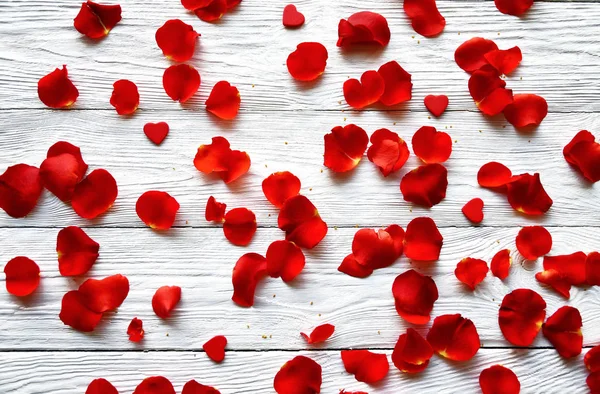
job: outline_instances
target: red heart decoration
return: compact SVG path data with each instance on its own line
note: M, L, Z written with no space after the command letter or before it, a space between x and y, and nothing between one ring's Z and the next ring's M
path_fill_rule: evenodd
M360 109L369 105L376 103L383 94L385 90L385 81L377 71L369 70L362 74L360 82L356 79L350 79L346 80L343 86L343 90L344 96L348 104L354 108Z
M293 4L289 4L284 8L283 17L283 26L288 27L294 28L302 26L305 22L305 18L303 14L299 12Z
M147 137L156 145L160 145L167 135L169 131L169 127L167 123L163 122L157 123L147 123L144 127L144 132Z
M476 224L481 223L484 217L483 211L484 203L482 199L478 198L474 198L468 202L463 206L462 211L466 218L472 222Z
M209 358L218 363L222 362L225 357L225 347L227 344L227 340L225 336L220 335L214 337L204 344L203 348Z
M433 95L429 95L424 98L424 103L426 107L434 116L438 117L442 115L445 111L448 105L449 101L448 97L445 95L441 95L437 96Z

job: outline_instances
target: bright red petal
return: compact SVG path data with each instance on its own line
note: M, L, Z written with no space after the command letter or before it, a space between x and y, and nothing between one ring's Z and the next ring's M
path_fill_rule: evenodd
M49 74L41 78L38 82L38 95L41 101L48 107L57 109L71 106L77 99L79 95L78 90L71 81L68 76L66 65L63 65L63 69L56 69Z
M328 229L327 224L322 220L316 207L305 196L297 195L297 196L287 199L280 211L278 218L278 227L282 230L286 232L286 240L293 242L300 247L304 248L311 249L318 245L327 233Z
M509 270L512 264L512 259L510 255L510 250L504 249L496 253L492 259L490 267L492 274L502 280L506 279L509 274Z
M132 394L176 394L172 384L167 378L160 376L155 376L144 379L136 388Z
M507 197L512 208L526 215L541 215L545 213L549 210L553 203L552 199L547 194L541 183L539 173L533 175L527 174L523 174L513 177L511 181L507 184Z
M412 142L413 150L416 156L420 158L425 163L442 163L448 160L452 151L452 140L449 134L437 131L434 127L427 126L423 126L413 135Z
M90 38L95 39L102 38L109 34L110 30L112 30L121 19L121 5L101 5L88 0L87 2L82 3L80 11L74 20L74 26L76 30Z
M0 208L4 210L7 214L15 218L19 218L27 216L35 207L43 189L42 181L40 175L40 171L38 168L24 164L18 164L8 168L0 177Z
M566 277L562 274L556 270L552 269L546 270L536 273L535 277L538 282L545 284L553 288L557 292L567 299L570 298L570 293L571 285Z
M389 369L389 362L386 354L373 353L367 350L342 350L341 355L342 361L347 372L354 375L356 380L365 383L375 383L383 379L387 376Z
M40 270L38 265L32 260L26 257L20 256L12 259L5 265L4 270L6 277L6 287L8 292L13 295L20 297L28 296L36 290L39 285L40 279Z
M505 186L512 178L512 173L510 169L504 165L500 163L496 162L488 162L481 167L478 172L477 177L478 182L481 187L490 188L499 188Z
M398 314L407 321L414 324L425 324L429 322L431 312L435 302L438 298L438 290L436 285L431 277L422 275L411 269L396 277L393 283L392 290L395 302L395 307Z
M580 313L576 308L569 306L563 306L557 310L554 314L549 317L542 327L543 334L555 348L562 357L567 358L571 358L581 354L583 342L583 337L581 332L582 320Z
M282 207L286 200L299 194L301 187L301 183L298 177L287 171L282 172L277 172L270 175L262 181L262 188L263 192L268 201L272 203L275 207L280 208Z
M369 267L359 264L353 254L348 254L350 255L346 256L338 268L338 271L346 274L353 277L360 278L365 278L369 276L373 273L373 269Z
M591 394L600 394L600 372L595 372L590 374L589 374L586 380L586 384L587 384L590 390Z
M179 62L183 62L187 61L193 57L195 50L197 39L200 35L189 25L178 19L173 19L168 21L156 31L155 37L157 44L167 58Z
M590 182L596 182L600 180L600 144L595 142L595 138L592 134L585 130L582 130L575 136L571 142L564 147L563 154L568 163L570 164Z
M388 176L393 172L398 171L406 162L410 154L406 142L400 138L397 134L387 129L378 129L371 135L370 140L372 145L368 148L367 155L368 159L376 165L384 176Z
M484 54L485 60L501 74L507 75L514 71L520 63L522 59L522 54L520 48L516 46L507 50L493 50L488 52Z
M484 218L483 210L484 204L483 200L479 198L474 198L466 203L462 208L462 212L467 219L473 223L478 224L482 222Z
M58 155L46 158L41 165L39 175L44 186L48 190L64 202L68 202L72 199L76 185L81 181L80 164L77 157L68 153Z
M334 127L330 133L324 136L325 145L324 161L324 165L335 172L344 172L349 171L355 168L361 160L369 142L369 138L365 130L353 124L349 124L343 127L339 126Z
M600 286L600 252L592 252L587 255L585 266L586 274L586 281L588 285L595 286Z
M513 103L513 97L512 90L505 88L506 82L501 78L497 71L487 66L486 68L474 71L469 80L468 87L471 95L480 111L486 115L491 116L499 115L509 104Z
M600 344L591 349L585 354L584 359L584 363L587 369L592 373L600 371Z
M267 274L267 262L264 256L254 253L247 253L239 258L233 270L232 278L233 288L234 289L232 299L237 305L244 307L251 307L254 303L254 295L257 284Z
M119 115L129 115L135 112L139 106L140 96L136 84L128 80L118 80L113 84L114 89L109 103L114 107Z
M447 176L447 170L443 165L436 163L423 165L405 174L400 183L400 189L403 195L404 200L409 202L429 208L441 202L445 197L448 183Z
M349 105L356 109L361 109L379 101L385 90L385 82L382 76L377 71L369 70L362 74L360 82L356 79L349 79L344 82L343 87L343 91L344 97Z
M513 102L504 108L504 114L508 122L517 128L521 128L529 126L538 126L548 114L548 105L546 101L543 97L533 94L515 94L513 100Z
M223 228L225 237L233 244L239 246L245 246L250 243L257 229L256 217L253 212L245 208L235 208L226 213L224 217Z
M443 31L446 24L445 18L439 13L435 0L404 0L404 10L406 14L411 20L412 28L418 33L426 37L433 37L439 34Z
M210 196L207 202L205 210L205 217L207 221L211 221L217 223L223 223L227 204L217 202L213 196Z
M332 336L335 330L334 326L330 324L323 324L313 329L310 335L305 334L301 332L301 336L305 339L308 344L316 344L324 342Z
M250 157L247 153L237 150L231 150L229 143L224 137L212 137L212 144L200 146L194 159L194 166L200 171L206 174L217 173L222 180L227 184L231 183L243 175L247 173L251 165Z
M270 276L276 278L281 277L284 282L291 282L295 277L301 273L305 265L305 258L304 254L300 248L292 242L285 240L280 240L272 242L267 250L266 255L267 267L267 271Z
M63 296L61 310L59 316L60 320L66 325L70 326L78 331L87 332L93 331L100 321L102 313L93 312L84 305L81 294L76 290L68 292Z
M183 103L189 100L196 92L199 88L201 83L200 75L194 67L184 64L174 65L165 70L163 77L163 86L167 95L173 100Z
M184 386L181 394L220 394L220 392L212 387L200 384L194 380L189 380Z
M570 255L550 256L545 256L543 264L544 270L555 270L565 278L569 284L578 286L586 284L586 261L587 257L585 253L581 252L576 252Z
M534 260L550 252L552 245L552 237L548 230L541 226L528 226L530 227L525 227L520 230L516 238L516 246L520 254L525 258L529 260Z
M519 16L525 13L533 4L534 0L495 0L495 4L497 9L502 13L515 16Z
M148 226L155 230L166 230L171 228L175 220L176 214L180 207L180 206L176 199L167 193L160 191L147 191L140 196L136 203L136 212L139 218Z
M595 138L593 134L586 130L580 130L573 138L563 149L563 154L568 163L572 165L576 165L575 158L571 157L571 152L574 146L580 142L595 142Z
M96 169L90 173L87 177L76 186L71 202L73 209L80 217L88 219L93 219L110 209L117 197L118 193L117 183L112 175L107 171L103 169Z
M195 14L202 20L206 22L213 22L218 20L227 12L228 8L228 0L212 0L207 6L194 9Z
M316 394L320 393L322 381L322 368L316 361L304 356L297 356L284 364L275 376L273 385L275 390L279 394Z
M433 349L429 343L416 331L412 328L408 328L405 334L400 335L392 354L392 361L397 368L402 372L407 373L417 373L422 371L428 366L430 358L433 356Z
M544 321L546 314L546 303L540 295L532 290L528 289L517 289L505 296L500 307L498 320L500 328L506 340L516 346L526 347L532 344L540 329Z
M457 265L455 272L457 279L463 283L472 291L474 291L476 286L484 280L489 270L486 262L482 260L471 258L463 258Z
M161 286L155 293L152 299L152 307L156 315L161 318L164 319L168 318L171 314L172 311L177 305L180 301L181 297L181 288L178 286Z
M414 219L408 224L404 241L404 252L408 258L418 261L435 261L439 259L439 255L443 244L443 238L438 229L435 222L431 218L425 217L420 217Z
M482 371L479 377L479 383L483 394L519 394L521 385L515 373L511 370L501 365L495 365Z
M69 154L75 157L78 163L77 173L79 180L82 180L87 172L88 166L83 159L80 148L67 142L63 141L59 141L52 145L48 150L47 154L47 158L59 156L65 154Z
M485 57L486 54L499 49L493 41L478 37L474 37L460 45L456 50L454 55L457 65L466 72L471 73L480 69L489 63Z
M218 117L225 120L231 120L236 117L240 107L241 97L237 88L226 81L220 81L214 86L206 102L206 110Z
M311 81L316 79L323 74L327 63L328 53L326 49L322 44L315 42L303 42L305 43L298 44L296 50L289 55L286 62L289 73L295 79L301 81Z
M480 342L478 333L475 326L471 320L464 318L458 313L453 315L444 315L436 317L430 330L427 336L427 340L431 345L434 351L440 355L451 360L458 361L466 361L474 357L480 347Z
M385 89L379 100L384 106L393 106L407 101L412 98L412 89L411 74L406 71L395 61L391 61L382 65L378 70L379 75L383 78L385 85Z
M98 258L100 245L88 236L81 228L74 226L70 226L59 231L57 238L57 244L56 249L58 256L59 270L62 276L76 276L86 274Z
M128 279L124 275L117 274L105 278L101 280L91 279L87 279L78 289L81 301L88 309L98 313L102 313L117 309L123 302L127 296L130 288Z
M337 47L347 47L359 44L368 44L385 46L389 43L391 35L386 18L379 14L368 11L363 11L351 15L347 20L341 19L338 26L338 36Z
M203 345L203 349L206 353L209 358L214 361L218 363L222 362L225 357L225 348L227 344L227 340L225 336L220 335L214 337L208 341Z
M127 330L127 335L129 336L129 340L136 343L141 341L144 337L144 333L143 324L142 320L141 320L136 317L134 317L130 323Z
M92 381L88 386L86 390L85 394L118 394L117 389L109 382L105 379L99 378Z
M354 257L359 264L372 269L377 269L386 267L394 263L400 256L398 252L393 238L387 231L381 229L377 231L370 229L360 229L355 234L352 245L352 252Z

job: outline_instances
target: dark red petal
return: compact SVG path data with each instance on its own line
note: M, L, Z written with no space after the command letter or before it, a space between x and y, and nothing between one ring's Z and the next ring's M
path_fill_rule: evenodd
M563 154L566 160L590 182L596 182L600 180L600 144L595 142L595 138L592 134L585 130L582 130L573 138L571 142L564 147Z
M284 9L283 13L282 22L285 27L295 28L303 25L305 21L304 15L297 10L296 6L292 4L288 4Z
M19 218L27 216L35 207L43 189L43 185L40 175L40 171L38 168L24 164L18 164L8 168L0 177L0 208L4 210L7 214L15 218Z
M57 244L56 249L58 256L59 270L62 276L76 276L84 274L90 269L99 256L99 251L100 245L88 236L81 228L74 226L70 226L59 231L57 238Z
M100 378L94 380L89 384L85 394L118 394L117 389L109 382L106 379Z
M109 34L110 30L112 30L121 19L121 5L101 5L88 0L87 2L82 3L80 11L74 20L74 26L80 33L85 35L90 38L95 39L102 38Z
M211 4L213 0L181 0L182 6L188 10L193 11L194 11L199 8L202 8L206 7Z
M73 154L66 153L46 158L41 165L39 175L44 186L48 190L64 202L68 202L73 196L76 185L81 181L80 172L80 165L78 159Z
M372 269L377 269L386 267L394 263L400 256L397 252L394 240L390 234L386 231L381 229L377 231L370 229L359 229L355 235L352 244L352 252L356 260L359 264Z
M586 380L586 384L587 384L590 390L591 394L600 394L600 371L589 374Z
M513 102L513 95L512 90L503 88L498 88L493 91L480 102L477 102L477 105L480 111L486 115L490 116L494 116L499 114Z
M573 138L563 149L563 154L568 163L574 165L577 163L571 156L571 152L574 146L580 142L595 142L595 138L593 134L586 130L580 130Z
M449 98L445 95L427 95L424 99L424 104L430 113L439 118L445 111L449 103Z
M127 330L127 335L129 336L129 340L133 342L140 342L144 337L144 333L143 324L142 320L141 320L136 317L134 317L130 323Z
M502 112L507 106L513 102L513 97L512 90L505 88L506 82L500 78L498 72L490 67L474 71L469 80L468 86L470 94L481 112L489 116L495 116Z
M219 20L226 12L228 9L228 0L212 0L207 6L198 8L194 10L194 13L202 20L206 22L211 22Z
M240 257L236 263L232 273L233 293L232 300L240 306L249 307L254 304L254 295L257 284L267 274L267 263L265 257L255 253L247 253Z
M178 19L173 19L168 21L156 31L155 38L158 46L167 58L179 62L185 62L192 58L194 54L197 40L200 34L195 31L192 26Z
M406 142L400 138L397 134L387 129L378 129L371 135L370 140L372 144L367 151L367 158L376 165L384 176L387 176L393 172L398 171L406 162L410 154Z
M405 334L400 335L391 357L394 364L401 372L408 373L417 373L422 371L428 366L429 361L433 354L433 350L430 344L417 331L412 328L408 328Z
M245 246L250 243L257 229L256 217L253 212L245 208L236 208L227 212L224 217L223 228L225 237L233 244L239 246Z
M492 259L490 267L492 274L502 280L506 279L509 274L509 270L512 264L512 259L510 255L510 250L504 249L496 253Z
M507 50L493 50L488 52L484 54L485 60L501 74L507 75L514 71L520 63L522 59L522 54L520 48L516 46Z
M511 370L501 365L494 365L482 371L479 377L479 384L483 394L519 394L521 385L515 373Z
M242 0L227 0L227 6L228 10L232 9L241 3Z
M344 172L349 171L355 168L361 160L369 142L369 138L365 130L353 124L349 124L343 127L339 126L334 127L330 133L324 136L325 145L324 162L325 166L336 172Z
M75 157L78 163L78 168L77 172L79 180L82 180L87 172L88 166L83 159L80 148L67 142L63 141L59 141L51 146L48 150L47 154L47 158L55 157L64 154L69 154Z
M457 279L463 283L472 291L474 291L476 286L484 280L489 270L486 262L482 260L471 258L463 258L457 265L455 272Z
M354 375L356 380L365 383L375 383L383 379L387 376L389 369L389 362L386 354L373 353L367 350L342 350L341 355L342 361L347 372Z
M346 274L353 277L361 278L365 278L369 276L373 273L373 269L369 267L359 264L353 254L348 254L350 255L346 256L338 268L338 271Z
M40 270L38 265L32 260L26 257L20 256L12 259L5 265L4 270L6 277L6 287L8 292L13 295L21 297L27 296L34 292L39 285L40 279Z
M438 290L435 283L431 277L422 275L414 270L411 269L396 277L393 283L392 290L395 302L395 307L398 314L407 321L414 324L426 324L430 319L430 314L433 308L435 302L438 298Z
M471 320L464 318L459 314L445 315L436 317L430 330L427 336L427 340L431 345L434 351L440 355L451 360L460 361L466 361L474 357L480 347L480 342L478 333L475 326Z
M416 156L426 163L442 163L448 160L452 151L452 140L449 134L437 131L434 127L427 126L423 126L413 135L412 142L413 150Z
M513 100L513 102L504 108L504 114L508 122L517 128L521 128L529 126L538 126L547 115L548 113L548 106L546 101L543 97L533 94L515 94Z
M220 394L220 392L212 387L200 384L194 380L189 380L184 386L181 394Z
M216 172L226 184L233 182L243 175L248 172L251 164L250 158L246 152L235 150L231 150L229 143L224 137L212 137L212 144L200 146L194 159L194 166L200 171L206 174Z
M552 269L546 270L536 273L535 277L538 282L545 284L553 288L557 292L566 298L570 298L570 293L571 285L566 277L561 273L556 270Z
M496 162L488 162L481 167L478 172L477 176L477 180L480 186L487 188L497 188L505 186L512 178L512 173L510 169L504 165L500 163Z
M118 80L113 84L114 89L109 103L114 107L119 115L129 115L135 112L139 106L140 96L136 84L128 80Z
M144 133L147 137L149 139L156 145L160 145L167 135L169 131L169 125L165 122L160 122L158 123L149 123L145 124L143 129Z
M493 41L479 37L475 37L460 45L456 50L454 56L457 65L466 72L471 73L480 69L489 63L484 56L488 53L499 49Z
M133 393L134 394L176 394L172 384L167 378L160 376L153 376L145 379L137 386Z
M102 313L117 309L123 302L127 296L130 288L128 279L124 275L117 274L105 278L101 280L91 279L87 279L78 289L81 301L88 309L98 313Z
M297 196L287 199L280 211L278 218L278 227L282 230L286 232L286 240L293 242L300 247L304 248L311 249L318 245L326 235L328 230L327 224L322 220L316 207L305 196L297 195Z
M383 78L385 86L384 91L379 100L384 106L393 106L410 100L412 96L412 89L411 74L406 71L395 61L390 61L381 66L378 71L379 75Z
M289 73L295 79L301 81L310 81L314 80L323 74L327 63L328 53L326 49L322 44L315 42L305 42L297 45L296 50L289 55L286 62Z
M200 75L194 67L184 64L177 65L174 65L165 70L163 77L163 86L167 95L173 100L183 103L190 99L200 87L201 81Z
M155 293L152 299L152 306L153 310L158 317L165 319L170 316L172 311L177 305L180 301L181 297L181 288L178 286L161 286Z
M584 359L584 363L587 369L592 373L600 371L600 344L591 349L585 354Z
M495 0L495 4L497 9L502 13L515 16L519 16L525 13L533 4L534 0Z
M507 197L512 208L526 215L541 215L549 210L553 203L552 199L547 194L541 183L539 173L533 175L527 174L522 174L514 177L507 185Z
M357 79L349 79L344 82L343 87L343 91L344 97L349 105L356 109L360 109L375 103L378 101L383 94L385 89L385 82L381 75L376 71L370 70L363 73L359 82Z
M540 295L532 290L528 289L516 289L505 296L500 307L498 320L500 328L505 339L514 345L524 347L531 345L540 330L546 315L546 303Z
M419 205L426 207L431 207L441 202L445 197L448 183L447 176L447 169L442 165L437 163L421 165L403 176L400 185L400 189L403 195L404 200Z
M439 259L439 255L443 244L443 238L438 229L435 222L431 218L425 217L419 217L414 219L408 224L404 241L404 252L407 257L413 260L420 261L435 261Z
M483 211L484 203L482 199L478 198L474 198L466 203L462 208L462 212L467 219L473 223L478 224L482 222L484 217Z
M180 206L176 199L167 193L160 191L147 191L140 196L136 203L136 212L139 218L148 226L155 230L166 230L171 228L175 220L175 218Z
M227 344L227 340L225 336L220 335L214 337L208 341L203 345L203 349L206 353L209 358L214 361L218 363L222 362L225 357L225 348Z
M305 265L305 257L301 249L292 242L285 240L280 240L272 242L266 252L267 270L268 273L271 277L276 278L281 277L284 282L290 282L302 271Z
M525 258L529 260L534 260L550 252L552 245L552 237L548 230L541 226L528 226L530 227L525 227L520 230L516 238L516 246L520 254Z
M348 47L357 44L372 44L385 46L389 43L391 35L386 18L379 14L368 11L363 11L351 15L347 20L341 19L338 26L338 36L337 47Z
M439 34L443 31L446 24L445 18L440 13L437 7L435 0L404 0L404 10L407 16L410 18L413 29L418 33L426 37L433 37Z
M391 236L396 254L397 256L401 256L403 252L404 248L404 244L405 232L402 227L393 223L384 230Z
M60 320L66 325L70 326L78 331L87 332L93 331L100 321L102 313L93 312L84 305L81 295L76 289L68 292L63 296L61 310L59 316Z
M544 270L555 270L565 278L570 285L582 285L586 284L586 261L587 257L585 253L581 252L576 252L570 255L550 256L545 256L543 263Z
M205 217L207 221L211 221L217 223L223 223L227 204L217 202L213 196L210 196L207 202L205 210Z
M56 69L49 74L41 78L38 82L38 95L41 101L47 106L51 108L63 108L71 106L77 99L79 95L78 89L76 88L68 77L66 65L63 65L62 69Z
M586 276L586 281L588 285L595 286L600 286L600 252L592 252L587 255L585 266Z
M273 173L262 181L262 189L264 194L268 201L272 203L275 207L280 208L282 207L286 200L299 194L301 187L301 183L298 177L287 171Z
M275 390L278 394L316 394L320 393L322 381L322 368L316 361L304 356L297 356L284 364L275 376L273 385Z
M548 339L562 357L567 358L571 358L581 354L583 342L583 338L581 330L582 324L582 319L580 313L576 308L569 306L563 306L547 319L542 328L543 335Z
M308 344L317 344L325 341L330 338L333 334L335 330L334 326L330 324L323 324L313 329L313 331L308 335L301 332L301 336L305 339Z
M240 108L241 98L240 94L237 88L226 81L220 81L215 84L206 102L206 110L218 117L225 120L231 120L235 118Z
M112 175L107 171L103 169L96 169L90 173L87 177L76 186L71 202L73 209L80 217L88 219L93 219L110 209L117 197L118 193L117 183Z

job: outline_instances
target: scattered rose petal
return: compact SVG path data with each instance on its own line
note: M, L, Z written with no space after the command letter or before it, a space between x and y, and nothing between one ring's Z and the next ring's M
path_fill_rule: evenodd
M220 394L219 391L210 386L203 385L194 380L189 380L184 386L181 394Z
M65 154L69 154L75 157L77 161L78 165L77 173L79 181L83 179L87 171L88 166L83 159L80 148L67 142L63 141L59 141L50 147L47 153L47 158L51 158Z
M552 245L552 237L548 230L541 226L529 226L527 227L523 227L519 232L516 238L516 247L520 254L527 260L534 260L550 252Z
M15 296L22 297L30 295L38 288L40 280L40 270L38 265L32 260L26 257L19 256L12 259L5 265L4 270L6 277L6 288L9 293Z
M525 13L533 4L534 0L495 0L495 4L497 9L502 13L515 16L519 16Z
M341 355L342 361L347 372L354 375L356 380L365 383L375 383L383 379L387 376L389 369L389 362L386 354L380 354L371 352L367 350L342 350Z
M209 358L214 361L218 363L222 362L225 357L225 348L227 344L227 340L225 336L220 335L214 337L208 341L203 345L203 349L206 353Z
M349 79L344 82L343 89L344 98L350 106L356 109L361 109L379 101L385 90L385 82L382 76L376 71L370 70L363 73L359 82L357 79Z
M584 357L584 363L587 369L592 373L600 371L600 345L597 345L589 350Z
M204 7L197 8L193 11L200 19L206 22L213 22L218 20L227 12L228 8L228 0L212 0Z
M133 393L134 394L176 394L172 384L167 378L160 376L153 376L145 379L137 386Z
M267 273L267 263L265 257L255 253L246 253L238 259L233 270L232 281L234 290L232 300L241 307L251 307L254 303L254 295L257 284Z
M134 113L137 109L139 105L140 97L136 84L128 80L117 80L113 86L113 92L109 103L114 107L119 115L129 115Z
M160 191L146 191L138 199L136 203L136 212L139 218L148 226L155 230L166 230L171 228L175 220L176 214L180 207L180 206L176 199L167 193Z
M513 209L527 215L533 215L531 216L541 215L547 212L553 204L553 200L547 194L541 183L539 173L533 175L525 174L514 176L511 181L507 184L507 197L509 202Z
M521 385L515 373L511 370L501 365L494 365L482 371L479 377L479 384L483 394L519 394Z
M385 87L384 91L379 100L384 106L393 106L407 101L412 98L412 89L411 74L406 71L395 61L390 61L381 66L378 71L379 75L383 78Z
M343 127L339 126L334 127L330 133L324 136L325 146L324 161L324 165L335 172L345 172L354 169L360 162L369 142L369 138L365 130L353 124L349 124Z
M431 277L422 275L414 270L411 269L396 277L393 283L392 290L395 302L395 307L398 314L407 321L413 324L425 324L429 322L431 312L435 302L438 298L438 290L434 281Z
M414 154L425 163L442 163L448 160L452 151L452 140L449 134L438 131L433 127L427 126L423 126L413 135L412 142Z
M510 250L504 249L496 253L492 259L490 266L491 271L493 275L497 277L501 280L503 280L507 278L509 274L509 270L512 264L512 259L510 255Z
M286 200L299 194L301 187L301 183L298 177L287 171L273 173L262 181L262 189L265 196L269 202L278 208L282 207Z
M63 296L61 310L59 316L60 320L65 324L79 331L85 332L89 332L93 331L100 321L102 313L93 312L84 305L81 294L76 290L68 292Z
M407 257L413 260L420 261L435 261L439 259L439 255L443 244L443 238L438 229L435 222L431 218L425 217L419 217L414 219L408 224L404 241L404 252Z
M284 364L275 376L274 381L274 389L279 394L316 394L320 393L322 381L322 368L316 361L304 356L297 356Z
M23 164L18 164L13 166L8 167L4 173L0 177L0 208L4 210L9 216L16 218L25 217L34 209L43 190L43 186L39 168Z
M535 277L538 282L545 284L553 288L557 292L567 299L570 298L570 293L571 285L564 275L553 269L545 270L541 272L536 273Z
M520 48L516 46L507 50L492 50L484 54L485 60L501 74L507 75L514 71L520 63L522 59L522 54Z
M57 244L56 249L58 256L59 270L62 276L76 276L86 274L98 258L100 245L88 236L81 228L74 226L70 226L59 231L57 238Z
M241 97L237 88L226 81L220 81L215 84L206 102L206 110L218 117L225 120L231 120L236 117L240 107Z
M433 356L433 350L430 344L417 331L412 328L408 328L405 334L400 335L391 357L394 364L401 372L408 373L417 373L422 371L428 366L430 358Z
M90 173L87 177L76 186L71 202L74 211L81 217L87 219L94 219L111 208L118 195L118 190L116 182L113 176L107 171L103 169L96 169Z
M379 14L368 11L363 11L351 15L347 20L341 19L338 26L338 36L337 47L349 47L358 44L370 44L382 46L387 46L390 40L391 35L386 18Z
M587 181L594 183L600 180L600 144L595 142L595 138L592 134L585 130L581 130L563 150L563 154L568 163L574 167Z
M590 390L591 394L596 394L600 393L600 372L596 372L589 374L586 380L586 384L587 384Z
M545 256L543 263L544 270L555 270L563 276L569 284L578 286L586 284L586 261L587 257L585 253L581 252L576 252L569 255L549 256Z
M546 303L540 295L534 291L529 289L516 289L505 296L500 307L498 320L501 331L506 340L516 346L525 347L530 346L533 342L543 324L546 314Z
M173 65L166 69L163 75L163 86L167 95L173 100L183 103L189 100L196 92L199 88L201 83L200 73L193 67L186 64L180 64L178 65Z
M440 355L451 360L458 361L466 361L471 359L476 354L480 347L480 342L478 333L475 326L471 320L463 317L459 314L442 315L435 318L432 326L427 336L427 340L431 345L434 351Z
M87 279L78 289L81 301L86 308L98 313L102 313L115 310L123 303L129 292L130 288L128 279L120 274L116 274L105 278L101 280L91 279Z
M400 257L403 247L397 250L394 238L385 230L381 229L377 231L370 229L360 229L355 234L352 245L352 251L355 259L359 264L372 269L377 269L386 267L394 263ZM402 247L403 235L403 230L399 242Z
M482 199L478 198L473 198L462 207L462 212L467 219L473 223L478 224L482 222L484 217L483 211L484 203Z
M280 240L272 242L266 252L267 271L269 275L274 278L281 277L284 282L291 282L295 277L301 273L305 265L305 256L301 249L294 243L286 240Z
M197 40L200 34L195 31L192 26L187 24L179 19L173 19L168 21L156 31L155 38L158 46L166 57L171 60L179 62L184 62L190 60L194 54Z
M86 390L85 394L118 394L118 392L114 386L109 382L107 380L102 378L99 378L92 381L88 386Z
M239 246L245 246L250 243L257 229L256 217L253 212L245 208L236 208L227 212L224 217L223 228L225 237L233 244Z
M409 18L410 18L413 29L418 33L426 37L433 37L439 34L443 31L446 24L445 18L440 13L437 7L435 0L404 0L404 11Z
M98 4L88 0L89 1L83 3L79 12L74 21L74 26L78 32L85 35L90 38L97 39L105 37L116 25L121 19L121 5L106 5Z
M79 95L79 92L69 78L66 66L64 64L62 69L56 69L49 74L41 78L38 82L38 95L41 101L48 107L57 109L69 107L76 101Z
M296 5L290 4L284 8L282 21L284 26L290 28L295 28L299 27L303 25L305 21L305 16L297 10Z
M442 165L437 163L433 163L420 166L404 175L400 184L400 189L403 195L404 200L409 202L429 208L441 202L445 197L448 183L447 176L447 169Z
M300 247L304 248L311 249L318 245L327 233L328 229L327 225L321 218L315 206L305 196L297 195L297 196L287 199L280 211L278 218L278 227L282 230L286 232L286 240L293 242Z
M40 167L39 175L44 186L48 190L62 201L67 202L71 200L73 196L75 188L81 180L80 162L77 157L69 153L65 153L55 156L47 157L42 163Z
M571 358L581 354L583 342L583 338L581 328L583 324L579 310L570 306L563 306L557 310L554 314L549 317L542 327L543 334L555 348L562 357L567 358Z
M455 272L455 276L472 291L474 291L476 286L484 280L489 270L486 262L480 259L468 258L463 258L457 265Z
M510 169L502 164L497 162L488 162L481 167L478 172L477 177L478 182L481 187L490 188L500 188L506 185L512 178L512 173Z
M587 284L591 286L600 286L600 252L592 252L587 255L585 266L586 278Z
M149 139L155 144L160 145L166 137L169 131L169 125L165 122L160 122L158 123L149 123L145 124L143 129L144 133L147 137Z
M338 271L346 274L353 277L360 278L365 278L369 276L373 273L373 269L369 267L359 264L353 254L350 254L344 258L342 262L338 268Z
M498 50L497 45L492 40L488 40L480 37L475 37L468 40L459 46L454 53L455 61L459 67L468 73L472 73L480 69L488 64L488 62L485 56L487 53Z
M207 202L205 210L205 217L207 221L211 221L217 223L223 223L226 209L226 204L217 202L213 196L210 196Z
M229 184L248 172L251 164L250 158L246 152L231 149L229 143L225 137L212 137L212 144L204 145L200 146L194 159L194 165L197 170L205 174L210 174L214 172L227 184Z
M387 129L378 129L370 136L371 145L367 151L367 158L376 165L384 176L388 176L393 172L398 171L406 162L410 154L406 142L395 133Z
M305 42L297 45L296 50L289 55L286 62L289 73L295 79L299 81L313 81L323 74L327 63L328 53L326 49L322 44L315 42Z
M159 317L163 319L168 318L173 310L177 305L180 301L181 297L181 288L178 286L161 286L155 293L152 299L152 307L155 314Z
M533 94L515 94L513 98L513 102L508 105L504 109L504 114L508 122L517 128L521 128L529 126L538 126L548 114L548 105L546 101L543 97Z
M513 95L512 90L505 88L506 82L501 78L496 70L488 68L484 68L473 72L468 82L469 91L479 110L486 115L491 116L497 115L504 111L509 105L513 103Z
M445 111L449 103L449 98L445 95L427 95L424 99L424 104L430 113L439 118Z
M330 324L323 324L313 329L313 331L308 335L302 332L301 335L305 340L309 344L316 344L324 342L332 336L335 330L334 326Z
M145 332L143 328L143 324L142 320L141 320L136 317L134 317L130 323L127 329L127 335L129 336L129 340L136 343L142 341L144 337Z

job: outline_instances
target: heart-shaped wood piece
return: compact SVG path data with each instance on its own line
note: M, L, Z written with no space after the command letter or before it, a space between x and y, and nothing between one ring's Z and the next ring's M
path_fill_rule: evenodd
M299 12L293 4L289 4L284 8L283 17L283 26L291 28L296 28L301 26L305 23L305 18L303 14Z
M437 96L433 95L429 95L424 98L424 103L426 107L434 116L438 117L442 115L445 111L448 105L449 101L448 97L445 95L441 95Z
M157 123L147 123L144 127L144 132L148 139L150 139L155 145L160 145L166 137L169 131L169 127L167 123L163 122Z

